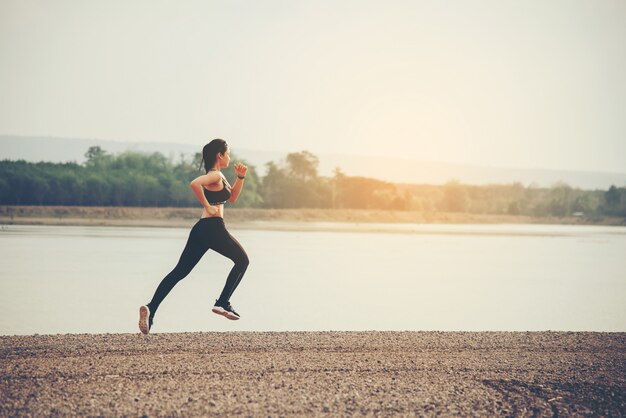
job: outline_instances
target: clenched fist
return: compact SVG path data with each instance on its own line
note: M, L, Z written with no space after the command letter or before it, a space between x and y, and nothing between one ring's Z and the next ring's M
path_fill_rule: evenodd
M239 162L234 165L235 174L236 173L238 177L244 177L246 174L248 169L249 168L240 162Z

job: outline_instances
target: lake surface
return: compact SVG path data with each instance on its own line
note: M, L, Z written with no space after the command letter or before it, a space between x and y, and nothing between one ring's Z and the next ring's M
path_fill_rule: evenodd
M217 331L418 330L463 331L626 331L626 227L537 225L363 225L368 228L387 228L389 232L356 232L353 225L345 223L346 232L328 232L328 224L319 224L320 231L229 230L245 248L252 263L230 302L243 318L232 322L209 311L224 284L233 262L210 250L192 272L175 287L159 308L152 332ZM191 228L40 226L5 225L0 227L0 335L27 334L137 332L138 307L150 300L159 282L176 264Z

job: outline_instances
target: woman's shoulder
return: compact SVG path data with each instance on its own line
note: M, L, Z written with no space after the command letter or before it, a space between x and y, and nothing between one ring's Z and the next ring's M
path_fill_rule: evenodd
M228 180L223 173L220 172L222 179L222 180L227 187L232 188L232 187L229 182Z
M200 184L203 186L208 186L208 185L216 183L220 181L220 173L219 173L215 171L210 171L205 174L198 177L191 182L194 183Z

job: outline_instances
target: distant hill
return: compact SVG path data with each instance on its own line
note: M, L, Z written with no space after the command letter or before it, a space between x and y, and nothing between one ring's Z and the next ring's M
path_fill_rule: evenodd
M585 189L608 189L609 185L626 186L626 173L589 172L585 171L566 171L542 169L499 168L463 164L412 160L404 159L317 153L310 149L320 160L319 175L330 176L337 166L346 174L353 176L378 177L383 180L402 183L442 184L450 180L457 180L463 183L480 185L487 184L503 184L519 182L527 186L531 184L547 187L559 182L564 182L574 187ZM188 157L201 150L202 144L188 144L145 142L124 142L108 140L48 137L35 137L0 135L0 159L23 159L27 161L74 162L81 163L85 161L84 155L88 147L98 145L108 152L114 154L130 150L140 152L159 152L178 161L181 153ZM261 175L265 174L265 164L270 161L280 162L289 152L302 151L299 149L281 152L235 148L235 154L255 166Z

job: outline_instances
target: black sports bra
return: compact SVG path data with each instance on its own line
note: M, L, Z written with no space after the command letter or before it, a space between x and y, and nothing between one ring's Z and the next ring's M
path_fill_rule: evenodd
M231 196L231 187L227 180L222 176L223 189L216 191L211 191L204 188L204 194L208 201L212 205L217 205L224 204Z

